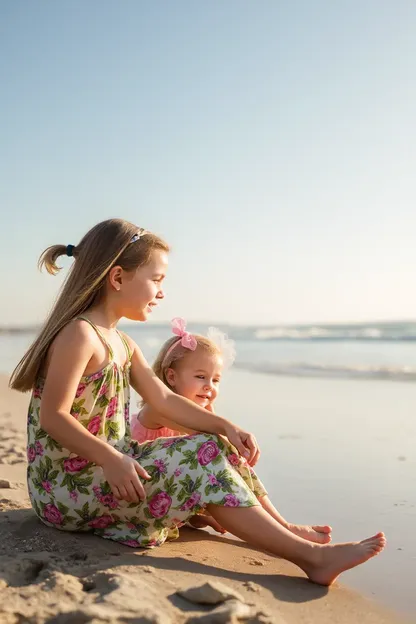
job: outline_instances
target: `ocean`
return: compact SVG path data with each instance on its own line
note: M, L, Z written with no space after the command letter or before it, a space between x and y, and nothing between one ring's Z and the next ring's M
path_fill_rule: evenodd
M416 322L398 322L340 325L331 324L323 325L273 326L263 327L218 326L235 342L237 355L234 367L243 369L277 375L287 375L291 376L364 379L382 379L388 381L416 381ZM36 334L32 330L0 330L0 372L9 372ZM163 341L172 335L169 324L128 325L123 328L138 342L146 357L152 360ZM189 323L189 331L205 333L208 325Z

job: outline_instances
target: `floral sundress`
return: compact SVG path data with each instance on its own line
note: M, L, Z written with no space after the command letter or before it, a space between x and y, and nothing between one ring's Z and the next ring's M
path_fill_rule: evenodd
M81 378L71 410L72 416L93 435L138 461L152 477L150 481L142 480L146 493L146 500L139 503L131 503L115 498L100 466L70 452L47 434L40 426L40 410L42 398L43 380L39 378L33 390L29 407L27 427L28 439L28 486L31 503L38 517L47 525L66 531L91 531L100 536L134 547L153 547L178 535L178 527L209 504L236 507L248 507L260 504L255 497L266 493L252 469L240 461L235 448L218 436L202 434L173 438L162 438L141 444L131 440L129 418L130 389L129 378L131 351L123 335L119 334L127 352L127 363L123 368L115 362L112 348L96 326L88 319L82 318L92 326L108 349L110 362L96 373Z

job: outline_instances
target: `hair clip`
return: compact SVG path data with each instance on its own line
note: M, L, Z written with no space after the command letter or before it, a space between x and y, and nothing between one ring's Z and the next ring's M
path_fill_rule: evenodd
M132 237L130 243L133 243L137 241L145 234L146 234L146 230L142 228Z

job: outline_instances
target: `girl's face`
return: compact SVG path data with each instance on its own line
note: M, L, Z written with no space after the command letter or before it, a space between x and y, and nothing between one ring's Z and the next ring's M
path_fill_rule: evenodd
M221 356L217 354L211 354L207 352L201 347L197 347L195 351L188 354L176 364L174 369L170 367L166 372L166 377L169 384L178 394L187 398L204 408L213 403L218 396L223 364Z
M148 263L134 271L128 272L124 271L119 267L114 267L114 272L110 279L112 285L115 290L114 304L117 308L120 316L137 321L146 321L154 308L160 300L164 298L164 293L162 289L162 284L166 274L168 263L168 257L167 253L161 250L154 250Z

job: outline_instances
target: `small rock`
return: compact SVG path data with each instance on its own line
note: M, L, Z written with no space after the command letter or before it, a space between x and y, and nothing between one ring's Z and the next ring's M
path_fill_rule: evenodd
M86 561L88 558L88 554L80 552L75 552L70 555L69 554L69 559L76 561Z
M6 479L0 479L0 489L4 488L5 489L14 489L14 484L10 481Z
M251 562L250 560L250 565L257 566L264 566L264 563L262 561L258 560L252 560Z
M140 569L142 569L142 571L149 574L150 573L154 573L156 569L150 566L144 566Z
M237 600L229 600L227 603L220 606L205 615L201 616L192 617L188 619L186 624L233 624L242 620L246 620L253 617L255 613L249 606Z
M217 605L229 600L235 599L244 604L244 599L238 592L219 582L214 582L210 581L202 585L189 588L186 590L178 590L177 594L194 604L206 604Z
M245 586L249 591L258 593L260 589L258 585L255 584L251 581L247 581L242 585Z

